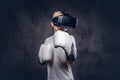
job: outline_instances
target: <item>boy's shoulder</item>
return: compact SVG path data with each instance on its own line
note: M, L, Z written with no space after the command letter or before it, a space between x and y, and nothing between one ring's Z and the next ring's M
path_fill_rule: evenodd
M70 34L71 37L74 38L74 36Z
M53 36L49 36L49 37L45 39L45 43L52 43L53 41Z
M74 36L72 35L69 36L73 39L74 39Z

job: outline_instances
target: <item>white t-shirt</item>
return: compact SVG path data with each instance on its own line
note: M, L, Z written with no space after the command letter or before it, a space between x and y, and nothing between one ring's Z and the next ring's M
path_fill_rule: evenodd
M48 77L47 75L47 80L74 80L72 70L71 65L66 62L66 57L65 52L62 48L58 47L59 48L54 48L53 37L54 36L52 36L48 37L45 41L44 44L42 44L39 50L39 54L38 55L40 62L41 63L43 63L47 61L48 62L47 65L47 69L48 75L47 73ZM74 54L76 59L77 56L76 52L77 52L75 39L74 38L71 34L70 36L72 41L74 45L73 54Z

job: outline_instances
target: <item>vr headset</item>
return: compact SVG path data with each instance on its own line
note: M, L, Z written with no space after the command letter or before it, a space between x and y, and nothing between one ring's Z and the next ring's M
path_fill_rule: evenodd
M65 28L75 28L77 26L78 22L78 20L74 17L67 15L62 15L57 17L56 17L52 19L53 22L55 26L57 26Z

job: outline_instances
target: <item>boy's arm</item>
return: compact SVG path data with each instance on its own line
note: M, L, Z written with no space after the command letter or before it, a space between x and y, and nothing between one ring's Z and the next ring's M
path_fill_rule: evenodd
M77 55L77 51L76 42L73 36L72 37L72 42L73 40L71 48L71 52L68 52L66 48L65 47L61 47L64 49L67 59L67 62L71 64L72 63L76 60Z

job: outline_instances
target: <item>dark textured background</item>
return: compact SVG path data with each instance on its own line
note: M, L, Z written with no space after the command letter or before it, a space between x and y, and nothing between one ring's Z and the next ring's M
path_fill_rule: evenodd
M64 10L77 17L78 17L79 21L79 27L78 27L74 30L70 30L70 33L74 35L77 41L78 53L77 61L74 63L73 67L73 71L75 79L76 80L120 80L120 4L119 6L120 2L119 0L0 0L0 80L46 80L46 66L41 66L39 63L37 55L38 55L39 46L42 44L47 37L53 34L53 31L51 27L50 28L50 23L52 12L56 10Z

